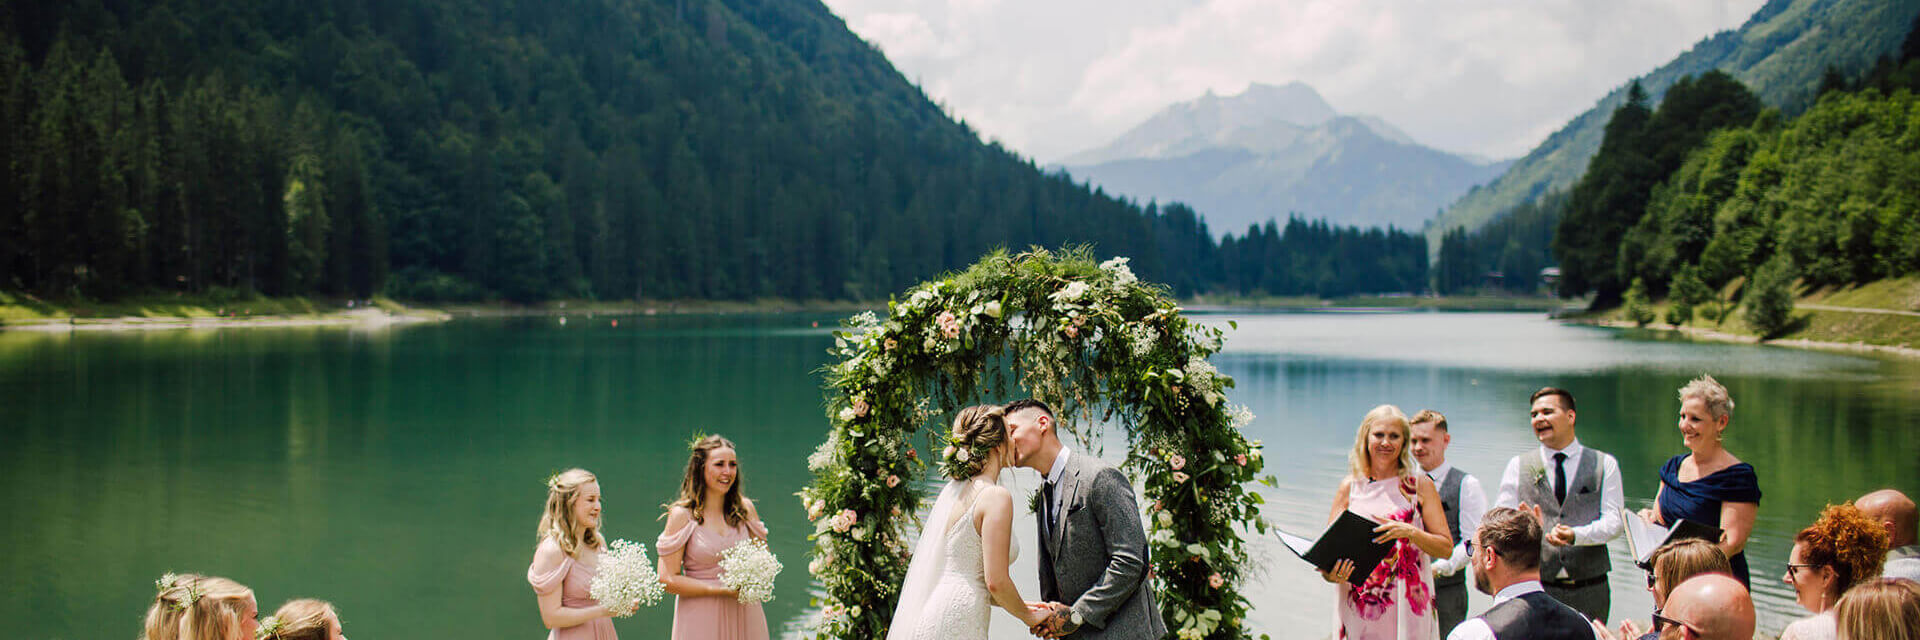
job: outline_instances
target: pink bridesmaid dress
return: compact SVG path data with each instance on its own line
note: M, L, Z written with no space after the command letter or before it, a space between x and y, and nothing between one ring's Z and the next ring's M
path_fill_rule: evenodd
M595 569L581 565L572 557L568 555L558 567L544 574L537 574L530 565L528 573L528 580L538 594L545 595L560 589L562 606L570 608L590 608L600 604L590 596L590 584L595 574ZM548 640L618 640L611 618L602 617L577 626L551 630ZM590 550L582 553L595 553Z
M687 597L677 596L671 640L769 640L769 631L761 603L743 604L730 596ZM761 522L749 521L731 529L724 535L709 531L690 520L682 530L661 536L656 543L656 552L664 556L683 550L682 567L683 575L720 587L720 563L722 552L750 536L765 538L767 531Z
M1433 607L1433 585L1427 557L1409 539L1395 540L1392 549L1359 589L1343 582L1338 585L1338 638L1350 640L1434 640L1439 638L1436 613ZM1368 482L1352 481L1348 509L1377 522L1392 520L1423 526L1415 491L1415 479L1398 477Z

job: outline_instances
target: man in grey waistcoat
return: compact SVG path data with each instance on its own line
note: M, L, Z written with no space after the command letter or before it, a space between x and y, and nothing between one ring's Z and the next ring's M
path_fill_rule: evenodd
M1450 557L1435 559L1431 566L1434 577L1434 599L1440 633L1443 638L1465 619L1468 602L1466 583L1468 556L1466 548L1487 509L1487 501L1480 480L1450 464L1445 457L1451 438L1446 417L1437 411L1421 410L1410 420L1411 452L1438 489L1450 535L1457 542Z
M1536 450L1514 457L1505 468L1495 506L1517 508L1523 504L1540 508L1546 530L1540 571L1545 592L1592 619L1608 620L1610 593L1607 576L1611 567L1606 544L1623 533L1624 497L1617 460L1609 454L1582 446L1575 434L1576 411L1572 393L1548 386L1531 395L1530 423L1541 446Z
M1168 635L1148 579L1148 545L1131 482L1117 469L1093 457L1067 449L1059 440L1053 410L1041 401L1029 399L1007 404L1005 417L1018 466L1034 469L1044 475L1036 517L1039 534L1039 580L1042 599L1055 613L1032 630L1036 636L1096 640L1157 640Z

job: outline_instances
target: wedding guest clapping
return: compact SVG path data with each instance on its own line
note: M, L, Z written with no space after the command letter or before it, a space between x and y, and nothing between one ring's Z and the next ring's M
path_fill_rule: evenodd
M667 505L666 525L657 542L658 572L668 592L677 595L671 639L676 640L768 640L769 632L761 603L740 603L737 591L722 585L720 563L724 551L749 538L765 540L767 532L752 502L742 494L740 468L735 445L719 435L703 437L694 443L677 500Z
M1712 573L1730 573L1730 562L1716 544L1700 539L1686 539L1662 545L1651 556L1652 569L1647 574L1647 589L1653 595L1656 615L1662 613L1666 600L1676 586L1694 576ZM1650 627L1644 631L1630 619L1620 622L1620 638L1636 638L1640 640L1656 640L1660 633ZM1603 624L1595 621L1596 631L1603 640L1612 640L1615 636L1606 630Z
M1903 493L1892 489L1883 489L1864 496L1854 503L1867 517L1879 522L1888 532L1888 554L1881 573L1884 576L1920 581L1920 527L1917 522L1915 502Z
M259 632L259 640L346 640L341 622L335 609L330 602L314 599L296 599L285 603L278 608L272 616L262 622Z
M1504 470L1495 506L1513 508L1526 504L1541 507L1545 532L1541 572L1545 592L1593 619L1608 619L1611 592L1607 579L1611 566L1606 544L1623 533L1624 494L1617 459L1604 452L1583 446L1576 436L1576 416L1574 395L1563 389L1549 387L1540 389L1530 396L1530 427L1541 445L1538 449L1512 458Z
M1886 553L1886 532L1851 504L1826 507L1817 522L1796 534L1783 581L1794 588L1797 602L1815 615L1792 623L1781 634L1781 640L1830 640L1836 636L1835 615L1832 608L1850 587L1877 575Z
M1677 427L1689 452L1670 458L1659 472L1661 483L1655 498L1656 506L1642 511L1641 516L1655 523L1669 526L1681 519L1721 528L1723 533L1718 545L1731 562L1732 574L1744 584L1750 584L1748 564L1743 549L1753 529L1761 494L1754 468L1736 457L1724 447L1724 437L1732 416L1734 403L1725 387L1710 376L1701 376L1679 389L1680 408Z
M1856 586L1844 595L1836 607L1838 640L1920 640L1920 583L1905 579L1885 577Z
M1434 597L1440 633L1443 637L1464 620L1468 602L1465 581L1468 562L1466 545L1487 509L1487 499L1479 480L1448 462L1446 455L1451 443L1451 436L1446 417L1437 411L1423 409L1411 418L1411 452L1426 474L1436 485L1450 535L1455 543L1450 557L1436 558L1432 564L1435 589Z
M542 623L551 630L548 640L617 640L611 618L617 613L595 601L589 593L599 554L606 550L607 543L601 529L601 490L593 473L575 468L556 475L547 481L548 494L537 532L539 541L533 561L528 570L528 580L536 593Z
M168 573L156 581L157 593L147 612L141 640L253 640L258 626L258 609L254 594L250 589L230 579L194 574L178 574Z
M1338 486L1329 519L1330 523L1349 509L1378 523L1376 542L1393 542L1393 548L1357 590L1347 580L1352 570L1351 561L1342 561L1333 572L1322 572L1325 579L1338 585L1338 618L1341 629L1337 637L1422 639L1439 638L1433 603L1433 578L1428 567L1429 557L1449 557L1454 546L1434 482L1420 471L1409 452L1410 422L1396 406L1382 405L1371 410L1361 421L1349 458L1350 472Z

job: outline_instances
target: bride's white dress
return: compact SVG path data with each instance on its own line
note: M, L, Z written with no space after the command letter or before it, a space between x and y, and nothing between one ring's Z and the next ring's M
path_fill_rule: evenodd
M943 565L911 624L912 628L905 637L911 640L987 640L991 599L985 584L985 561L982 537L975 527L973 510L978 501L977 495L967 505L966 512L945 531L941 547ZM1018 555L1018 543L1010 534L1009 563ZM903 600L902 607L913 606Z

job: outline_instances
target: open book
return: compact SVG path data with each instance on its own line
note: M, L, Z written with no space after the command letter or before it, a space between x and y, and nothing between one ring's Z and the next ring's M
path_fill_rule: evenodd
M1349 510L1342 513L1315 542L1275 528L1277 535L1291 551L1322 571L1330 571L1339 560L1353 560L1354 569L1347 581L1356 587L1362 586L1376 567L1392 549L1392 543L1375 543L1371 541L1378 535L1373 531L1379 524Z
M1689 539L1701 539L1718 544L1723 531L1719 528L1679 518L1671 527L1655 524L1634 513L1628 512L1625 519L1628 543L1636 564L1647 571L1652 569L1651 556L1662 546L1671 542Z

